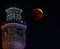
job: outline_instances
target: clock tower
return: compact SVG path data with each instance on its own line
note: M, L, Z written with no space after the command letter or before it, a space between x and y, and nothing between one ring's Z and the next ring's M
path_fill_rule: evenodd
M6 10L7 15L6 18L7 23L6 23L1 26L2 32L2 48L5 49L24 49L25 48L26 38L26 31L27 27L26 23L22 20L22 15L21 15L23 11L21 11L23 10L15 7L11 7L7 9Z

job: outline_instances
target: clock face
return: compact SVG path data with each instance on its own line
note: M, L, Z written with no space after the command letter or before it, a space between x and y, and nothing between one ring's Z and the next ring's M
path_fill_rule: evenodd
M21 37L22 37L24 33L23 29L19 28L17 28L17 35Z

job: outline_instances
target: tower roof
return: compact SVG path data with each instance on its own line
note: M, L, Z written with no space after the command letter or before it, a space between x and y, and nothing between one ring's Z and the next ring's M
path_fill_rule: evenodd
M7 9L6 10L7 13L8 11L13 9L18 10L22 12L24 12L20 9L15 7L11 7Z

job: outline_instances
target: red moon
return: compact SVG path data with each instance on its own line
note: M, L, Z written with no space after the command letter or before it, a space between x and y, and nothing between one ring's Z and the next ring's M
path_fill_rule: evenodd
M40 20L43 18L43 12L40 8L36 8L32 10L32 14L33 20L39 21Z

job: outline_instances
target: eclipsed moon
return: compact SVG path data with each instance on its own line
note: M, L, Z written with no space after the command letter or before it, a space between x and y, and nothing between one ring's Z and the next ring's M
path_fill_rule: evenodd
M41 20L43 17L43 13L42 9L38 8L36 8L32 10L32 16L34 20Z

